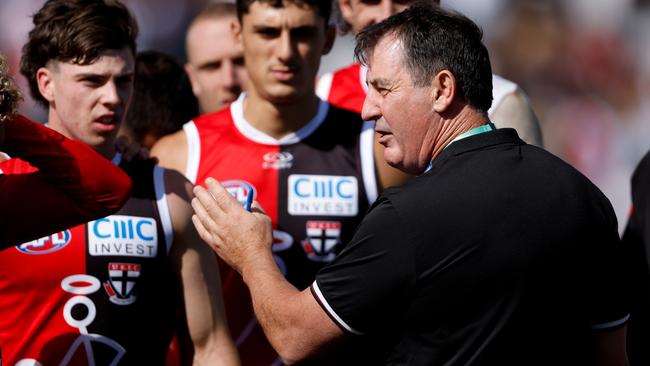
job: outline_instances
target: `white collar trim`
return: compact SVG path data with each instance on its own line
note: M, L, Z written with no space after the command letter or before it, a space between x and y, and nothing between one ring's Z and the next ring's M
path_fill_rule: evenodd
M235 125L239 132L248 138L258 143L273 145L287 145L297 143L311 135L324 121L329 111L329 103L319 99L319 105L316 115L310 121L297 131L288 134L279 139L274 138L252 126L244 117L243 108L243 103L247 93L241 93L237 100L232 103L230 107L231 114Z

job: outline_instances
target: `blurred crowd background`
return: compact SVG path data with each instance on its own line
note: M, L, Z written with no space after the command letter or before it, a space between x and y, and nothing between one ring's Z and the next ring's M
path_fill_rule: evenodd
M629 180L636 164L650 147L650 0L442 0L443 6L461 11L482 26L492 59L494 72L516 82L526 91L539 118L546 148L574 166L593 181L612 201L622 230L626 224L630 203ZM184 63L184 32L192 17L210 1L206 0L123 0L137 18L140 28L138 47L140 51L153 49L171 54ZM31 27L31 16L42 4L44 0L2 0L0 4L0 51L7 56L13 73L17 74L21 48ZM354 40L346 35L337 39L333 52L322 60L321 72L330 71L351 63ZM45 121L45 111L35 105L29 97L24 79L17 75L16 80L24 92L25 100L21 108L22 113L38 121Z

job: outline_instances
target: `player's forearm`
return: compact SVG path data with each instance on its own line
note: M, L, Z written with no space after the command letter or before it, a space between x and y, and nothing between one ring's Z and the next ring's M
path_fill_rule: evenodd
M246 268L242 268L242 276L250 291L255 313L258 320L271 344L286 364L290 364L305 359L313 353L310 345L306 342L310 325L309 320L302 308L303 294L288 282L280 272L271 254L266 255L258 255L256 260Z

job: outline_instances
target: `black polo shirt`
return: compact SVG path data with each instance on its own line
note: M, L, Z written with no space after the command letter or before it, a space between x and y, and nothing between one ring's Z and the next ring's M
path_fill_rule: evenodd
M606 329L624 324L628 313L622 299L620 246L615 215L608 200L589 180L567 164L544 150L524 143L512 129L502 129L465 138L450 145L433 162L431 170L401 187L387 190L372 207L351 241L333 263L321 270L312 286L312 292L329 316L347 332L364 336L353 337L343 352L328 354L338 357L338 364L475 365L585 364L590 356L589 341L593 329Z
M627 351L631 365L650 365L650 350L648 343L650 336L650 188L650 153L647 153L636 168L631 180L632 210L622 239L628 265L629 276L628 281L630 300L630 319L627 331Z

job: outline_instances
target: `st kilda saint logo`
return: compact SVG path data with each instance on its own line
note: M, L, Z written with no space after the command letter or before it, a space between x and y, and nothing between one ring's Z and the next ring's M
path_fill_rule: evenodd
M108 295L110 301L118 305L128 305L133 303L136 299L134 292L137 278L140 276L141 270L141 264L125 263L108 263L109 280L104 283L104 288Z

